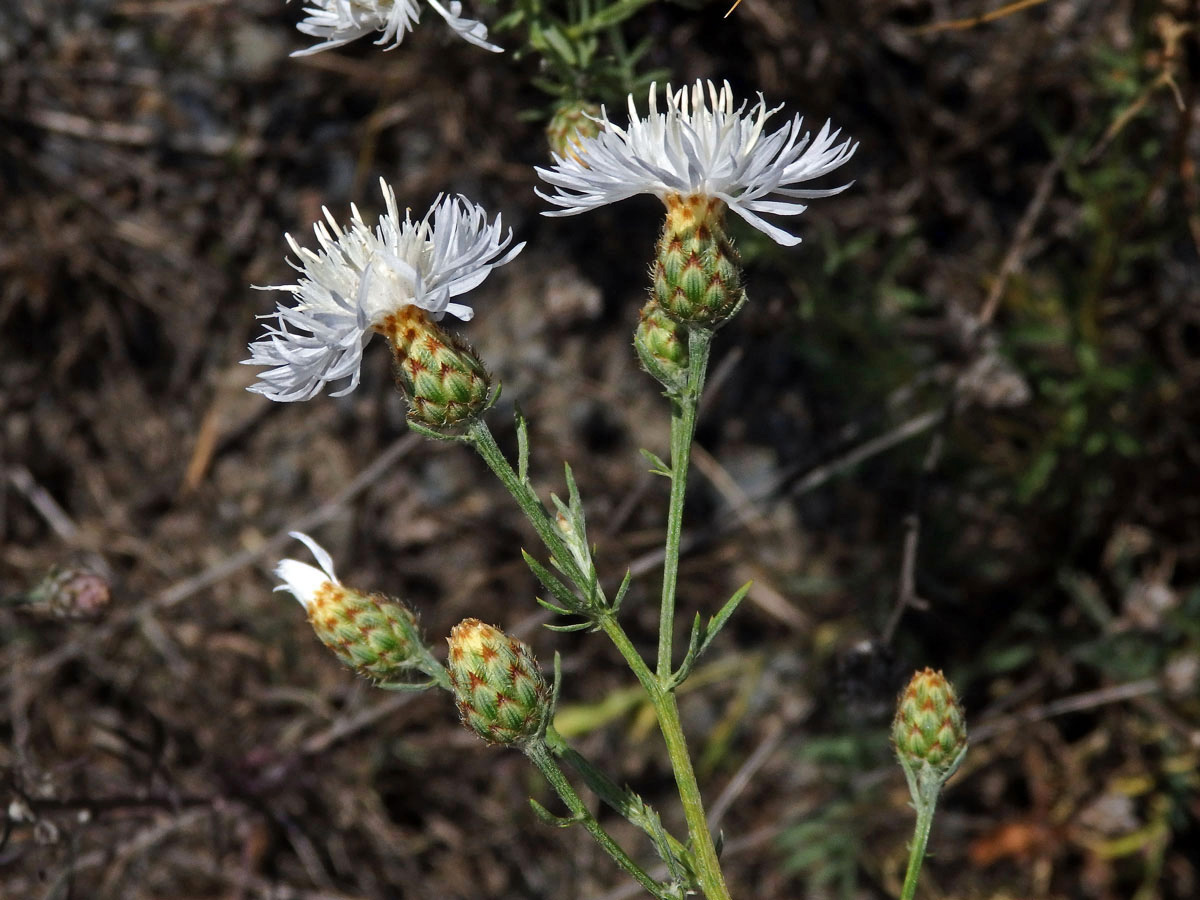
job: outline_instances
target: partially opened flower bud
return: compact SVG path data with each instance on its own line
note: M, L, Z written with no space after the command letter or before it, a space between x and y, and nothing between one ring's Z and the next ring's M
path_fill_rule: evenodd
M464 340L442 330L422 309L407 307L387 317L380 327L391 343L394 355L394 370L397 383L409 401L409 418L423 425L434 428L450 427L477 418L488 405L492 378L475 352Z
M385 683L399 680L416 667L421 658L416 617L404 604L379 594L366 594L344 586L336 579L330 555L307 535L292 533L294 537L306 544L320 563L322 569L291 559L281 560L274 573L284 582L277 590L289 590L306 609L310 623L319 639L346 665L364 676Z
M543 731L549 711L549 691L537 662L529 646L498 629L473 618L468 618L454 627L449 638L448 670L462 722L488 743L505 745L525 743L538 737Z
M639 323L635 331L634 345L642 364L646 371L666 387L675 388L683 385L687 375L689 356L687 335L678 322L666 315L655 300L650 300L641 310Z
M966 750L967 736L965 721L954 690L941 672L927 668L916 673L900 696L892 733L896 753L906 770L932 777L939 784L945 782L957 768Z

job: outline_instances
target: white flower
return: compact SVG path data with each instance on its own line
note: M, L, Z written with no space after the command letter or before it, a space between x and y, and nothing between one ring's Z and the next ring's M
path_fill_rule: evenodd
M795 245L801 239L766 221L761 215L799 215L807 206L794 200L836 195L851 184L825 190L796 188L797 184L822 176L846 162L859 146L848 139L836 144L840 129L832 132L828 121L810 144L810 133L801 133L801 116L764 137L763 126L781 107L767 109L760 93L758 103L747 114L745 101L736 109L728 81L720 90L711 82L698 82L674 93L668 84L666 113L658 113L656 85L650 87L648 116L640 118L629 95L629 125L623 129L612 123L603 109L598 120L602 130L594 137L584 139L576 155L554 156L554 167L536 169L541 178L558 189L553 195L537 191L541 197L564 209L549 211L545 215L572 215L645 192L665 199L672 195L703 195L722 199L736 214L780 244Z
M417 0L310 0L311 5L304 7L305 18L297 26L302 33L322 39L321 43L305 49L293 52L291 56L304 56L341 46L373 32L383 32L376 45L387 45L384 49L394 49L419 20L420 8ZM444 7L438 0L426 0L460 37L472 44L494 52L502 52L502 48L487 41L488 32L484 23L461 16L462 3L454 0Z
M387 209L372 231L352 204L350 229L344 230L324 208L325 221L314 225L319 251L301 248L289 234L285 237L299 261L291 264L301 274L298 283L263 288L291 293L297 301L291 308L281 303L272 315L278 322L249 347L252 356L242 363L269 367L249 389L277 401L307 400L316 395L326 383L349 378L349 383L332 396L342 396L357 387L364 348L377 327L389 316L410 305L425 311L434 322L448 313L466 322L474 315L470 307L450 300L479 286L495 268L512 260L525 244L512 245L512 232L502 233L500 215L489 225L485 210L461 197L439 198L424 219L414 222L407 212L401 220L393 190L381 179Z
M275 574L283 583L275 588L276 591L286 590L291 592L307 610L311 607L319 596L341 586L335 574L331 556L317 542L307 535L299 532L289 532L290 536L304 543L317 559L322 569L291 559L281 560L276 567Z

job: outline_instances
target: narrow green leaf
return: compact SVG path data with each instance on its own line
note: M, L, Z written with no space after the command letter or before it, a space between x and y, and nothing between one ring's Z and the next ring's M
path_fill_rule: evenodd
M561 625L545 624L542 626L549 630L557 632L576 632L586 630L594 627L592 622L587 621L570 625Z
M573 615L574 613L570 610L550 602L540 597L536 597L535 599L538 604L547 609L560 615Z
M632 575L631 570L627 570L613 600L610 605L610 610L613 615L616 615L627 593L632 581Z
M526 563L538 579L562 605L573 611L579 611L581 604L579 598L564 584L539 562L526 551L522 550L522 555Z
M415 693L427 690L438 686L435 681L430 680L425 682L400 682L378 683L374 685L380 689L395 692L404 692Z
M715 615L711 617L706 627L703 640L697 651L697 658L704 653L715 637L729 620L752 586L752 582L747 582L734 593L731 597Z
M576 815L565 817L560 817L550 813L547 809L531 797L529 801L535 815L544 823L553 827L564 828L572 826L579 823L583 820L582 816Z
M673 690L685 681L692 669L700 654L701 642L705 640L705 630L698 612L693 621L690 633L688 648L682 661L670 680L670 689Z
M669 478L673 476L670 466L657 455L645 448L641 448L640 452L647 460L651 466L650 470L651 474L661 475Z
M514 404L514 414L518 447L518 478L523 484L528 481L529 443L528 436L527 421L519 405Z
M546 43L553 50L569 65L573 68L578 68L578 57L573 46L566 36L555 25L545 29L542 33Z

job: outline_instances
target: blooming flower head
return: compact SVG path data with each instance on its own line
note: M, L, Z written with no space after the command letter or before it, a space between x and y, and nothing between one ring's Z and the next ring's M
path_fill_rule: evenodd
M295 306L279 305L265 335L250 345L251 358L243 363L269 367L249 389L277 401L307 400L316 395L326 383L348 379L348 383L332 396L347 394L358 385L363 349L374 332L393 335L402 327L411 336L412 326L439 322L446 312L466 322L474 315L471 307L451 300L479 286L495 268L512 260L525 244L512 245L512 232L503 233L499 215L489 224L485 210L461 197L439 198L424 219L413 221L408 213L401 220L393 190L380 179L387 208L372 231L352 205L350 228L342 229L326 208L325 221L314 225L319 250L302 248L289 234L286 239L299 260L292 265L301 275L297 283L265 288L293 294Z
M781 108L768 109L762 97L747 113L747 103L735 107L734 95L727 81L719 90L714 83L697 81L692 87L674 91L667 85L665 112L658 112L657 85L650 87L648 116L640 118L629 95L629 124L624 129L614 124L602 108L599 135L583 139L576 155L555 155L553 167L536 169L541 178L558 190L538 194L560 208L545 215L572 215L642 193L655 194L671 208L673 201L706 198L720 201L747 222L782 245L795 245L801 239L767 221L763 215L785 216L802 214L807 205L795 201L835 195L850 185L827 189L808 189L795 186L837 169L853 155L858 145L848 139L837 143L840 130L832 131L827 121L813 141L801 128L802 120L798 115L773 132L764 135L764 126Z
M342 46L373 32L383 32L376 45L387 45L384 49L394 49L419 20L420 8L417 0L310 0L310 5L304 8L305 18L297 26L302 33L322 39L321 43L305 49L293 52L291 56L305 56ZM461 16L462 3L452 0L445 6L437 0L426 0L460 37L472 44L494 52L502 52L502 48L489 42L487 28L483 23Z

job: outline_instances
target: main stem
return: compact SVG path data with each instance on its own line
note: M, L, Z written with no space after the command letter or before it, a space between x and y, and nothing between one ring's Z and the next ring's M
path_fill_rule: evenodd
M671 684L676 591L682 533L683 511L692 444L707 368L712 332L701 328L693 328L688 331L689 367L686 385L673 397L670 437L671 449L671 487L665 545L657 666L654 688L649 692L669 754L688 828L700 886L708 900L726 900L730 898L707 822L702 799L684 734L675 695L667 686Z
M694 328L689 331L689 369L686 383L677 396L671 396L672 410L670 433L671 455L671 487L665 545L657 666L658 679L665 681L671 676L676 591L682 533L683 511L690 458L700 400L706 375L712 332L705 329Z
M674 695L669 688L671 680L671 636L674 626L674 603L682 529L683 500L698 407L706 372L712 333L698 328L689 333L690 364L687 385L673 401L672 428L672 486L665 553L663 607L660 617L660 675L652 672L613 614L600 615L596 623L609 636L647 693L654 708L666 744L686 820L698 882L707 900L731 900L711 836ZM547 548L577 586L586 581L539 498L528 483L519 478L499 448L486 424L480 419L469 427L467 438L512 495Z
M611 857L628 873L656 898L663 898L667 896L660 885L629 857L600 824L586 807L554 759L545 743L539 742L524 748L527 756L542 773L571 812L575 820L581 823Z
M906 874L902 889L901 900L914 900L919 875L925 855L938 797L938 788L931 791L921 788L914 792L915 805L917 816Z

